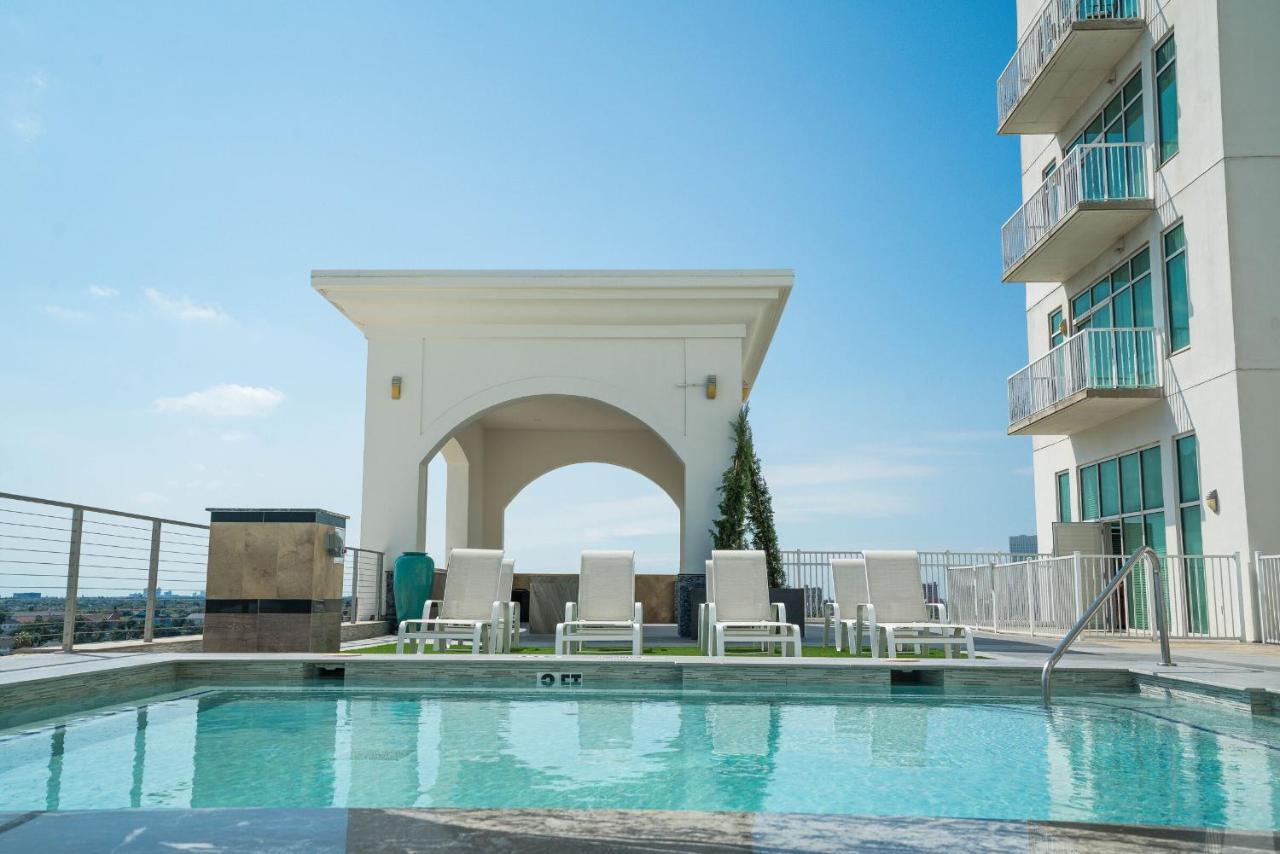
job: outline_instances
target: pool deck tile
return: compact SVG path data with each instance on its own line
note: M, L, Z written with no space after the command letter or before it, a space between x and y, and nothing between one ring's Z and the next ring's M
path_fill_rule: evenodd
M815 852L867 851L872 852L954 851L977 852L1109 852L1192 851L1243 852L1280 850L1280 837L1275 833L1111 825L930 818L875 818L833 815L617 810L336 809L141 809L137 810L0 813L0 854L39 851L84 854L112 851L124 854L168 854L182 850L236 854L241 852L403 854L410 852L507 852L523 854L558 854L565 852Z

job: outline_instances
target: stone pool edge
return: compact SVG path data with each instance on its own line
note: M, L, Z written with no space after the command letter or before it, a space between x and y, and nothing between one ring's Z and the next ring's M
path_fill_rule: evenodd
M171 653L105 657L50 667L0 673L0 709L6 710L0 726L9 727L74 711L145 698L177 685L288 685L327 679L352 688L402 687L546 690L553 693L580 690L675 690L699 694L765 693L786 696L890 696L903 687L931 686L953 696L1035 696L1040 692L1040 668L1021 661L986 659L975 662L939 659L776 659L647 657L639 661L622 656L557 658L553 656L415 656L328 654L259 654ZM1170 670L1093 661L1063 663L1054 674L1055 696L1139 692L1215 702L1255 714L1280 715L1280 692L1244 683L1237 672L1216 676L1201 670Z

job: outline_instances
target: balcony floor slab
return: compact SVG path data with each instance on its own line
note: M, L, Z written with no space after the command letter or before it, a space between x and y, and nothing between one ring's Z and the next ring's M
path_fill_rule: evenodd
M1163 390L1159 388L1123 388L1119 389L1083 389L1028 417L1009 425L1008 434L1012 436L1043 435L1071 435L1114 419L1146 406L1163 397Z

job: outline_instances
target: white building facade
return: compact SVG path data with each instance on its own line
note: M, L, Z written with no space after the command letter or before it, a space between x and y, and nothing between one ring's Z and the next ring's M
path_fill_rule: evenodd
M1037 532L1042 550L1052 547L1054 522L1104 521L1104 540L1114 554L1129 553L1144 543L1170 555L1241 555L1241 590L1236 608L1250 638L1256 637L1253 552L1280 553L1280 49L1280 1L1251 0L1018 0L1019 46L997 85L999 133L1020 135L1023 204L1002 228L1004 281L1025 284L1029 363L1009 378L1009 434L1032 436ZM1193 633L1215 620L1196 562L1182 562L1184 594L1185 619Z

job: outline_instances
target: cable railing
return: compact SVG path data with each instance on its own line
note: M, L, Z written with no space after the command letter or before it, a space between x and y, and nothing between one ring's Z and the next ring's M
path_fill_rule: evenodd
M1074 24L1081 21L1132 20L1143 20L1142 0L1048 0L1031 18L1014 54L997 81L997 103L998 125L1002 125L1047 64L1054 53L1070 32Z
M12 648L58 648L70 652L76 644L131 641L201 634L203 630L205 570L208 538L207 526L176 520L0 492L0 634Z
M992 632L1055 636L1068 632L1091 602L1112 580L1125 562L1122 556L1077 554L1000 564L981 564L950 569L948 612L953 620ZM1165 595L1165 610L1171 636L1184 639L1246 639L1242 568L1239 555L1160 555L1159 564ZM1137 575L1118 590L1109 608L1094 615L1085 630L1093 635L1112 637L1150 638L1155 629L1147 580Z
M0 644L14 650L41 649L72 651L77 645L194 637L203 635L209 535L208 525L0 492ZM343 621L379 619L386 614L386 573L382 552L348 546L344 560Z
M377 551L347 546L344 558L343 622L351 622L381 619L386 613L384 553Z
M1074 147L1061 164L1002 226L1003 268L1006 274L1057 227L1064 219L1084 202L1128 201L1150 199L1146 144L1138 142L1080 144Z
M1072 395L1087 389L1153 389L1162 387L1160 332L1153 328L1092 328L1081 330L1008 378L1009 424L1013 425L1051 408Z

